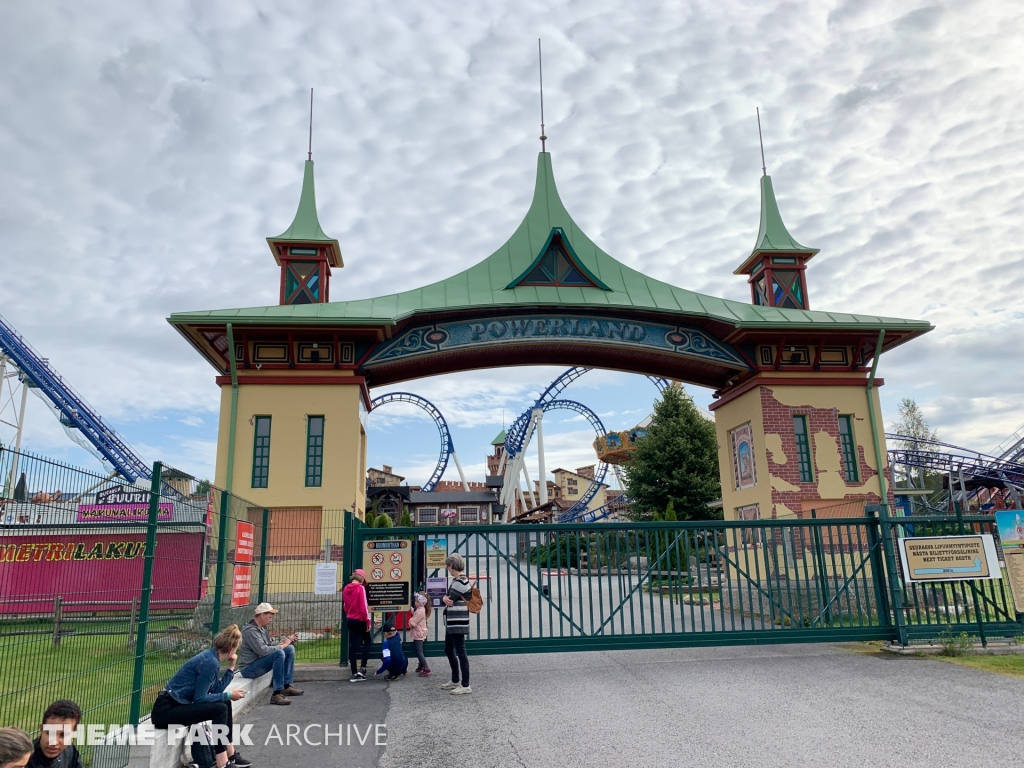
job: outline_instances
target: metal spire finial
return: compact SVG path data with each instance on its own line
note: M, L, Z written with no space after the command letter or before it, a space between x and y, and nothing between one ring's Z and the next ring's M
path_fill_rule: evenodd
M312 128L313 106L313 89L311 86L310 93L310 107L309 130L308 160L312 160Z
M546 141L544 115L543 88L542 52L541 47L541 39L538 37L538 54L539 72L540 94L541 128L541 132L540 139L542 143L542 152L546 152Z
M763 175L766 176L766 166L764 157L763 142L761 131L761 126L759 116L759 108L760 107L756 108L757 112L757 119L758 125L759 139L762 161L762 167Z

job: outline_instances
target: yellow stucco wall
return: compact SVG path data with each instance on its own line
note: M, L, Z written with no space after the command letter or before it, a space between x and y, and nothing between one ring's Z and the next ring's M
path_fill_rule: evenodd
M325 509L351 509L354 501L358 516L362 517L365 507L366 435L364 425L366 413L358 385L269 385L239 385L234 460L233 493L259 506L274 507L321 507ZM325 416L322 481L321 487L305 487L307 420L308 415ZM252 467L256 415L272 416L271 427L269 473L267 488L252 488ZM231 397L231 386L222 386L215 484L222 489L226 483Z
M736 520L736 508L757 504L760 506L760 516L768 519L772 507L767 460L765 450L766 441L764 432L759 387L749 391L714 410L716 429L724 515L725 520ZM756 484L751 487L737 491L733 467L730 439L730 432L748 422L751 426L754 448Z
M866 386L795 386L786 384L784 380L772 380L715 409L725 520L736 519L736 508L758 503L761 519L795 517L800 506L772 499L772 490L797 494L806 499L816 497L824 502L833 502L870 493L881 496L869 414ZM813 484L797 484L769 472L769 454L775 464L790 466L797 461L797 456L787 455L784 445L792 442L792 432L784 436L777 427L767 427L761 395L763 386L780 405L811 410L836 409L839 414L852 416L854 439L860 456L872 472L859 468L859 482L847 483L842 472L841 446L837 437L808 422L814 477ZM751 424L754 446L756 486L736 491L729 433L747 422ZM888 467L878 388L873 391L883 466Z

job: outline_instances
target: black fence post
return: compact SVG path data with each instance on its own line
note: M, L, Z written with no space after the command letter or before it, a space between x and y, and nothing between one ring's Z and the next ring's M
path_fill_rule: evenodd
M226 568L226 561L228 514L229 495L225 491L221 491L221 499L218 523L219 527L218 540L217 565L215 575L215 590L211 626L211 634L215 635L219 632L220 617L222 606L224 583L224 575Z
M258 592L257 603L262 603L265 597L266 563L269 532L270 509L264 508L262 512L262 526Z

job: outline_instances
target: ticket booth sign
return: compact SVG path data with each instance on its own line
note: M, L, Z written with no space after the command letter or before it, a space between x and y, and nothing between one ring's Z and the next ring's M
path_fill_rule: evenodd
M363 545L363 569L366 574L367 605L371 611L391 612L409 610L411 598L412 562L411 542L407 540L381 540L376 541L365 541Z
M978 535L927 537L908 537L899 539L904 580L906 584L926 582L958 581L1002 578L993 538L991 534Z

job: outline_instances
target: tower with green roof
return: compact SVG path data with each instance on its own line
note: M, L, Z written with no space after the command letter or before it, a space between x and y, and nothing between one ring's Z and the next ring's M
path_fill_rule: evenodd
M309 159L305 163L304 172L299 204L292 223L283 233L274 237L268 237L267 241L277 263L281 268L280 305L324 304L329 301L329 285L332 268L338 269L344 266L338 241L325 234L320 224L316 207L313 160Z
M733 273L748 275L753 304L760 306L810 310L805 274L806 264L819 250L800 245L788 231L782 219L775 197L771 177L765 173L761 179L761 202L760 223L756 243L751 253Z

